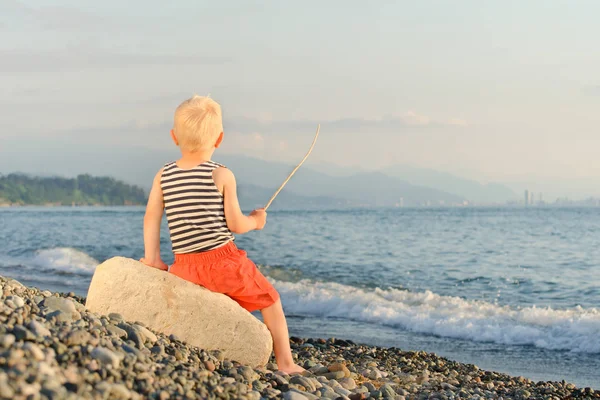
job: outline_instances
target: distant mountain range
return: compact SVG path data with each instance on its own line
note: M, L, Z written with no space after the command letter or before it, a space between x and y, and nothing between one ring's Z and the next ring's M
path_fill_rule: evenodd
M350 203L362 206L388 207L402 204L408 206L451 204L463 203L464 197L424 186L414 185L379 172L360 172L347 176L332 176L322 172L314 170L307 166L296 173L285 190L291 193L312 197L319 196L342 199ZM238 183L258 185L269 188L277 188L294 166L281 163L275 163L244 156L235 156L223 155L214 159L226 165L234 171Z
M328 208L365 206L369 207L405 205L409 206L462 204L466 200L482 203L500 203L519 198L513 191L504 185L494 184L483 185L477 182L436 171L402 166L394 166L381 171L372 171L313 163L309 159L288 184L280 196L273 204L274 209L291 207ZM40 175L58 175L72 177L80 173L113 177L149 189L154 175L164 163L178 158L177 148L165 151L142 149L131 150L116 148L88 149L75 151L57 147L30 156L25 173ZM242 155L231 155L215 153L214 161L223 163L234 171L240 190L241 204L246 207L253 207L264 204L293 168L292 164L266 161ZM8 153L0 161L0 173L16 172L7 169L19 161L10 159L14 153ZM111 154L108 159L97 154Z
M509 200L514 200L520 197L511 189L505 185L493 183L487 184L482 184L478 182L458 177L448 173L402 165L396 165L382 170L383 173L406 181L412 183L435 188L444 191L458 195L463 196L471 202L482 203L503 203Z
M414 167L405 165L395 165L378 171L388 176L399 179L414 185L423 186L443 191L466 199L470 202L482 204L504 203L513 200L520 199L520 195L517 195L513 189L506 185L495 183L482 184L476 181L458 177L449 173L423 168ZM310 164L307 168L325 171L328 175L346 177L358 174L368 173L369 170L353 167L342 167L326 163Z

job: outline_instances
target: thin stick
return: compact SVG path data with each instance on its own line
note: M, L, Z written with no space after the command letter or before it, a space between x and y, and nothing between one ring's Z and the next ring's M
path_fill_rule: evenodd
M302 160L294 169L287 178L281 185L271 198L267 204L264 208L265 212L267 210L273 201L287 183L295 173L306 160L311 153L314 147L318 137L320 129L320 124L319 124L316 131L316 134L312 143L312 144L307 153Z

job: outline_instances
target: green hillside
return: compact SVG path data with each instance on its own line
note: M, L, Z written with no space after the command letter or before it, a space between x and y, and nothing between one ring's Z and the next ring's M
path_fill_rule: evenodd
M141 205L146 203L147 196L144 190L137 186L127 184L108 177L95 177L88 175L80 175L75 178L47 177L36 177L16 173L7 175L0 175L0 204L21 205Z

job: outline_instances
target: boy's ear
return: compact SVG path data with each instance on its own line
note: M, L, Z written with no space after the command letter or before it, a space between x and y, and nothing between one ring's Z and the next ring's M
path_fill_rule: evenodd
M221 132L215 144L215 148L218 148L221 144L223 140L224 136L224 134L225 133Z
M179 144L176 136L175 135L174 131L175 130L171 129L170 134L172 139L176 146L179 146Z

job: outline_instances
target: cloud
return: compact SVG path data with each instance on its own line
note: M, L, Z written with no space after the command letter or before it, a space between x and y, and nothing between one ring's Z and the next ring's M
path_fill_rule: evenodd
M128 26L123 22L117 22L114 18L110 18L94 13L87 12L74 7L58 6L32 7L15 0L2 0L0 7L0 12L4 15L13 18L18 18L33 24L43 30L48 30L64 32L82 32L99 31L107 33L116 29L114 28L125 28Z
M459 118L452 118L447 121L446 122L447 125L456 126L460 126L464 127L469 126L469 124L466 120Z
M4 16L11 12L11 15L27 15L31 14L31 8L25 5L19 1L13 0L3 0L0 4L0 10Z
M461 119L452 119L448 121L435 121L428 117L410 111L399 116L382 117L377 119L355 118L345 118L326 121L308 120L294 120L288 121L266 120L248 117L239 117L225 118L224 124L227 131L252 134L258 132L265 134L293 133L314 131L319 123L323 131L335 133L394 133L428 131L438 131L443 128L456 130L468 126L467 122Z
M458 132L462 132L466 125L457 120L450 123L441 123L432 121L416 123L411 119L408 123L404 117L391 117L375 119L349 118L325 121L307 120L289 120L271 121L253 118L236 116L230 117L225 116L224 127L228 143L235 142L242 148L264 151L267 158L279 152L284 152L294 148L295 140L307 135L311 138L320 122L322 134L340 134L345 137L349 135L386 135L389 139L402 136L427 138L433 135L439 135L447 138ZM172 127L172 120L156 121L137 118L104 126L78 125L72 128L57 130L46 130L41 134L33 134L30 138L39 137L53 138L58 141L65 140L76 145L87 145L112 144L122 146L136 146L143 145L149 148L161 148L170 144L169 132Z
M585 94L593 96L600 96L600 85L588 85L583 88L584 95Z
M400 116L401 120L408 125L429 125L431 121L429 117L422 115L416 113L416 112L412 111L408 111Z
M120 53L108 51L103 49L88 49L74 48L65 50L45 51L32 52L20 50L0 50L0 72L7 73L32 72L41 72L103 68L119 68L131 66L174 65L180 66L184 65L221 64L231 62L230 58L212 57L201 55L185 55Z
M67 31L75 31L79 32L84 31L107 30L121 25L112 19L89 13L83 11L75 8L67 7L52 6L36 9L32 15L41 23L43 28L50 30Z

